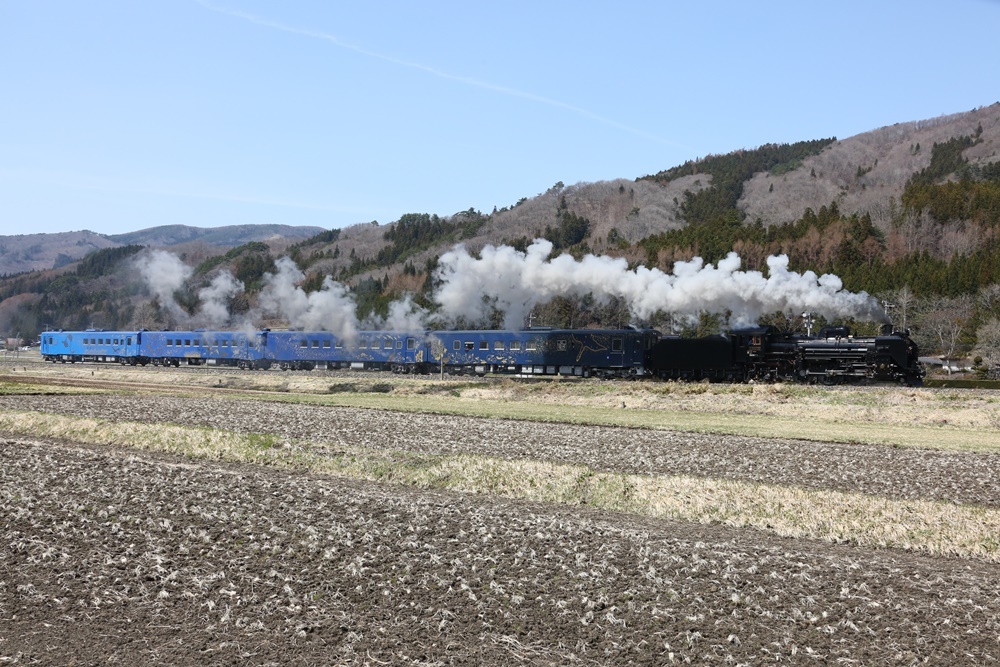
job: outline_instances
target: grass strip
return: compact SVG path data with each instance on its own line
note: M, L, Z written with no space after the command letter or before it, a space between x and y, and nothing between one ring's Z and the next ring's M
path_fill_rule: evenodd
M442 380L377 374L337 377L271 374L220 375L179 373L161 369L136 376L136 370L98 369L101 379L119 381L142 379L161 386L142 385L142 392L204 398L206 391L219 390L216 397L535 421L617 426L773 438L785 438L986 453L1000 453L1000 398L991 392L957 390L930 392L923 390L887 387L827 388L808 385L710 385L703 383L642 383L545 380L505 380L487 383L454 379ZM122 389L104 389L112 394ZM11 388L8 393L25 393Z
M820 414L807 418L793 418L762 414L738 414L704 411L657 409L625 409L588 405L569 405L507 400L501 401L463 399L447 396L400 395L373 393L350 393L327 395L260 396L248 393L225 397L243 400L259 400L409 412L561 423L608 426L774 438L798 439L828 442L855 443L981 453L1000 453L1000 430L975 429L944 424L937 425L861 424L824 420Z
M935 555L955 556L1000 562L1000 510L944 502L890 499L862 494L683 476L642 475L596 471L585 466L519 459L513 460L474 455L434 455L396 451L372 451L341 445L332 448L322 443L291 442L269 434L245 434L228 431L166 424L146 424L18 411L0 414L0 432L28 437L44 437L173 453L188 457L284 467L292 466L312 472L340 475L363 480L572 505L707 524L712 523L760 530L781 536L853 543L868 547L895 547Z
M108 393L107 390L81 387L65 386L40 383L10 382L0 381L0 396L35 395L73 395L87 394Z

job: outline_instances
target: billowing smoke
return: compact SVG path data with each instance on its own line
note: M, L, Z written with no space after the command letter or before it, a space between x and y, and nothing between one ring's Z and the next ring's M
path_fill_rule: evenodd
M136 266L152 294L157 297L161 308L167 315L175 321L186 321L188 315L177 302L174 295L192 274L193 270L188 266L175 254L161 250L151 250L138 256L135 261Z
M838 276L788 271L788 256L769 256L767 277L758 271L740 271L741 259L733 252L713 266L700 258L675 263L673 273L641 267L629 271L626 259L587 255L580 261L566 254L550 259L553 243L537 238L524 253L507 246L486 246L477 260L460 244L441 257L436 275L441 284L434 297L446 317L483 321L493 307L505 313L504 327L518 328L535 305L557 296L575 297L590 293L599 301L617 296L626 302L634 318L647 320L659 312L696 316L700 312L731 313L731 323L736 326L756 323L762 315L780 311L790 314L808 311L831 318L848 316L868 320L884 318L875 299L864 293L845 292Z
M321 289L307 294L298 284L306 277L289 257L281 257L276 261L277 273L264 275L265 286L260 295L260 307L266 313L276 314L287 319L292 326L306 330L322 330L332 332L349 343L356 339L358 328L355 302L345 286L335 281L329 276L324 277Z
M385 318L372 318L364 323L367 328L386 330L395 332L412 333L421 332L428 328L430 314L426 309L415 303L410 295L405 295L404 297L389 304L388 313Z
M176 301L175 294L182 289L193 273L193 269L185 264L176 254L162 250L151 250L137 257L135 264L147 286L148 290L157 298L161 308L170 320L170 324L183 326L194 325L206 327L222 327L230 323L229 299L244 288L243 283L234 277L227 271L220 272L209 285L201 289L198 294L201 303L197 312L193 317Z
M838 276L789 271L787 255L768 257L768 273L741 270L741 259L735 252L713 265L699 258L675 263L672 273L641 267L630 270L625 259L588 255L580 261L566 254L551 258L552 242L537 238L524 253L507 246L486 246L476 259L460 244L441 257L435 277L440 284L433 297L440 307L440 316L452 322L483 323L495 309L504 313L504 328L519 328L532 308L557 296L580 297L590 294L598 301L622 298L634 319L648 321L659 312L696 317L699 312L729 313L731 326L754 324L764 315L779 311L791 315L807 311L832 319L846 317L867 320L886 320L876 300L865 293L846 292ZM354 300L347 287L326 275L320 290L308 294L299 286L305 276L290 258L284 256L276 261L277 272L266 274L259 302L262 313L283 317L295 328L330 331L349 342L355 341L359 327ZM137 258L136 265L166 314L175 322L215 328L232 325L228 302L245 286L227 271L220 272L209 285L199 291L200 309L192 319L173 297L193 272L175 254L155 249ZM407 296L390 304L387 317L366 320L366 327L411 333L427 329L430 314Z
M200 326L211 328L220 328L230 324L231 316L229 306L230 299L238 293L244 290L244 284L233 276L229 271L224 270L215 276L209 285L199 290L198 294L201 304L195 319Z

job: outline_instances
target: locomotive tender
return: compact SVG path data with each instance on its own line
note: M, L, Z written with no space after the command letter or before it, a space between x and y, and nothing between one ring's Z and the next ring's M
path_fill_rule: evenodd
M789 381L831 384L871 381L896 382L919 387L924 374L917 349L907 332L896 332L887 326L880 336L854 337L846 327L824 327L817 337L783 333L771 327L742 328L725 334L694 339L663 335L651 329L558 329L534 327L522 330L444 330L407 333L373 330L361 331L348 340L329 332L259 330L251 332L194 330L186 331L46 331L41 336L42 359L54 362L113 362L125 365L211 365L255 369L280 368L284 370L340 369L381 370L403 373L505 374L522 376L653 377L664 379L743 382L752 381Z

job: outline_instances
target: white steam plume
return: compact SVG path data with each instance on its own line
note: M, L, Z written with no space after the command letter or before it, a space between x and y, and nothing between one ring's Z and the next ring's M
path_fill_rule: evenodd
M732 312L731 323L738 326L756 323L762 315L778 311L789 313L808 311L828 317L852 317L868 320L885 319L875 299L866 293L844 292L841 279L829 274L818 277L812 270L801 273L789 271L787 255L768 257L768 275L755 271L740 271L741 259L733 252L713 266L699 258L675 263L673 273L641 267L629 271L625 259L588 255L579 260L565 254L549 259L553 243L537 238L524 253L507 246L485 246L479 259L472 257L461 244L442 256L435 276L442 282L434 297L446 316L481 322L493 306L505 313L504 327L518 328L533 307L556 296L581 296L590 293L597 299L623 298L635 318L648 319L660 311L694 316L703 311L715 313Z
M405 333L420 333L427 329L430 313L424 308L413 302L411 295L407 294L402 298L389 304L388 313L385 318L378 317L366 319L365 325L369 328Z
M349 343L356 339L358 330L355 301L345 286L335 281L329 276L324 277L322 288L318 291L307 294L298 284L306 277L289 257L281 257L276 261L277 273L264 275L265 286L260 295L260 307L266 313L277 314L287 319L292 326L306 330L322 330L332 332Z
M229 324L231 316L229 309L229 299L244 289L244 284L233 276L229 271L223 270L205 287L198 292L201 305L195 319L201 326L218 328Z
M192 275L193 269L183 263L177 255L163 250L152 250L136 257L135 264L151 293L158 298L161 307L173 320L186 321L189 316L175 300L174 293L182 287L187 279Z

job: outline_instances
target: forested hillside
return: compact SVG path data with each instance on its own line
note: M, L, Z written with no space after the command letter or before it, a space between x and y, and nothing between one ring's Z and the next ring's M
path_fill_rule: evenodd
M578 258L590 253L624 258L630 264L670 271L674 263L698 256L713 264L735 250L744 269L766 271L768 256L787 253L791 270L837 274L846 289L879 295L898 326L913 327L925 349L949 356L972 350L1000 362L1000 158L1000 103L970 112L880 129L848 139L814 139L787 145L769 145L701 158L637 179L566 185L559 182L538 195L486 212L471 209L448 216L412 212L389 224L373 222L321 233L288 246L255 241L192 264L169 299L138 280L131 256L142 251L139 245L94 252L85 261L52 271L20 274L0 280L0 328L37 333L41 326L84 327L160 326L171 323L165 302L173 300L192 317L207 298L202 292L224 271L240 285L225 297L233 313L250 313L281 255L289 255L301 276L298 285L307 295L328 288L331 280L350 286L359 316L387 316L391 303L408 293L417 306L433 310L434 271L442 254L459 242L475 253L487 244L505 244L524 251L534 238L545 237L560 251ZM620 303L558 297L535 307L534 321L554 325L624 324L629 316ZM725 313L703 313L697 322L664 312L646 324L703 334L725 325ZM775 313L764 319L789 327L803 326L797 313Z

